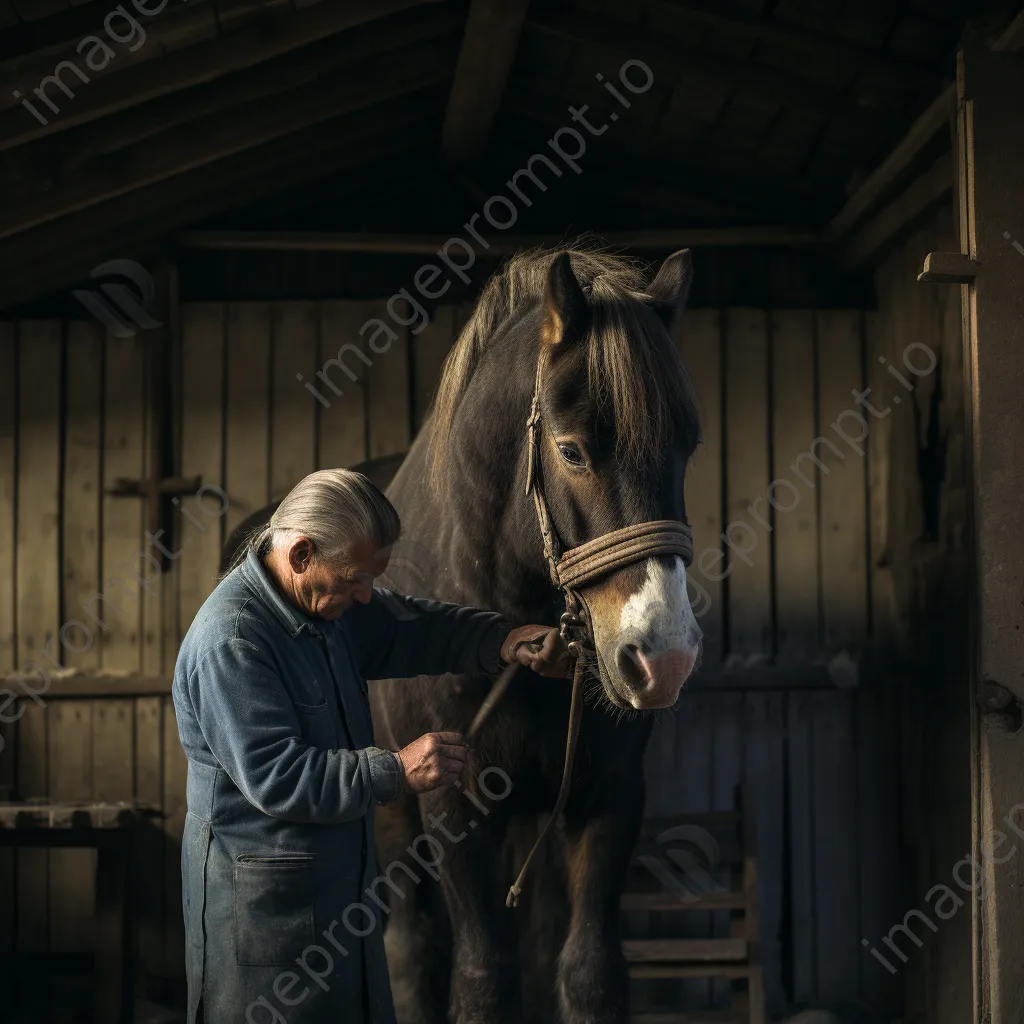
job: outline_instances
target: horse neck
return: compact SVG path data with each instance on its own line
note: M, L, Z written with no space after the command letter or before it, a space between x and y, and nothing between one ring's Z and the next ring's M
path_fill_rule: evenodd
M526 426L532 395L536 351L519 348L511 360L501 361L492 349L485 352L471 380L454 428L439 491L420 490L415 511L417 539L444 556L445 575L450 581L451 598L496 609L514 620L528 620L557 606L557 593L551 586L532 500L526 492ZM431 427L429 420L416 446L424 451ZM488 410L487 416L470 416L469 409ZM530 340L519 338L518 347Z

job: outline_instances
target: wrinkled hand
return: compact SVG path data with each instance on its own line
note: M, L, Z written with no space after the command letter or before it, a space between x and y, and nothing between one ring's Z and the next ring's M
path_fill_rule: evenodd
M572 675L575 659L566 646L557 627L532 624L511 630L501 648L501 658L507 665L515 661L545 677L558 678L567 678Z
M425 734L397 752L405 772L405 785L413 793L425 793L455 781L468 759L469 751L462 734L449 732Z

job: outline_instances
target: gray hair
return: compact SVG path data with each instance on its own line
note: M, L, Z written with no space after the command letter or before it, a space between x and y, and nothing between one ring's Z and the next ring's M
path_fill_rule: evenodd
M286 495L266 525L252 535L243 550L253 549L261 553L300 536L312 541L314 559L335 560L353 542L370 541L377 550L393 545L399 537L401 526L399 515L385 495L363 474L348 469L324 469L307 475Z

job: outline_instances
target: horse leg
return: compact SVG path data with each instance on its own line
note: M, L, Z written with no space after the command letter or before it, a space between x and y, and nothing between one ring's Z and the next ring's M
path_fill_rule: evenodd
M621 894L631 854L640 830L644 802L634 786L628 793L624 788L608 797L608 801L594 817L573 816L571 805L566 814L565 838L569 897L571 910L569 931L558 962L558 990L564 1024L627 1024L629 1017L629 978L621 946L619 923Z
M447 1017L449 963L444 935L447 929L442 895L437 884L431 878L422 878L418 884L413 884L398 872L396 878L404 893L402 897L389 893L384 939L396 1016L397 1024L443 1024ZM411 844L425 832L416 795L406 794L393 803L377 809L375 836L381 869L398 861L415 870L417 866L408 851Z
M504 904L506 890L500 869L504 824L489 819L452 786L426 794L422 799L424 817L445 851L438 867L452 931L451 1020L456 1024L511 1024L518 1021L516 962L508 911Z

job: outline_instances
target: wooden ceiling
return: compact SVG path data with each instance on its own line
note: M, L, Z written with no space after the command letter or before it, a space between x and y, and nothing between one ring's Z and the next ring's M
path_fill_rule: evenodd
M568 108L588 105L590 123L610 126L589 142L579 175L567 176L523 213L516 232L771 226L816 232L824 228L953 78L955 48L965 30L991 31L1010 20L1007 4L971 0L566 0L164 0L123 3L133 21L114 13L113 0L0 0L0 247L0 305L8 306L68 287L104 259L152 253L185 231L205 227L450 233L561 127L573 125ZM632 58L650 66L655 83L626 109L596 79L616 83L620 66ZM60 80L44 87L50 105L33 91L60 68ZM935 159L949 136L927 151L921 159Z

